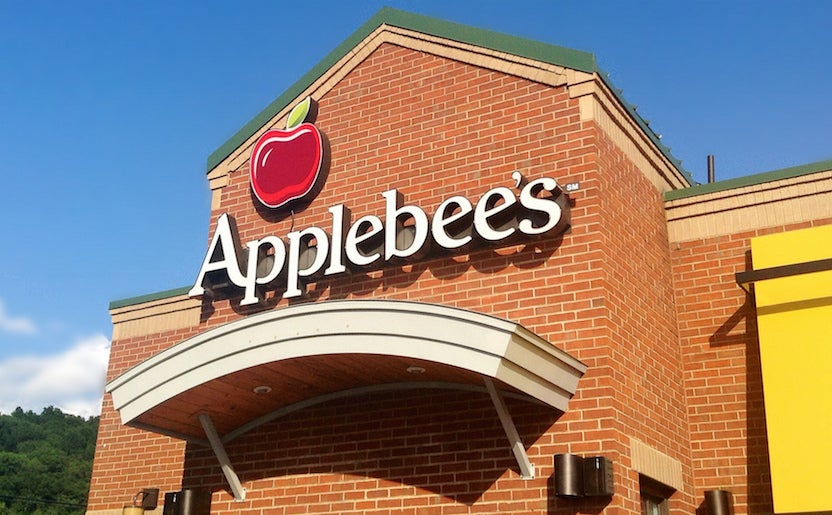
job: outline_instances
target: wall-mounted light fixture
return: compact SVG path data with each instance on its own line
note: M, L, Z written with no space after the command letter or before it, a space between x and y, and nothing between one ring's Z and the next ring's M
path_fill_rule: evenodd
M731 515L731 492L726 490L716 489L705 491L705 508L708 515Z
M599 456L584 458L583 465L583 474L584 496L611 496L614 492L614 478L612 466L612 462L607 458Z
M165 501L163 515L210 515L211 507L211 491L203 489L186 489L176 492L170 492L165 494Z
M556 496L561 497L576 498L583 497L583 458L577 455L571 454L555 454L554 459L555 483L555 492Z
M146 488L136 493L133 497L131 505L123 506L122 515L143 515L145 510L155 510L158 504L159 490L158 488Z
M611 496L614 492L614 479L611 461L603 456L586 457L570 454L556 454L554 458L555 480L555 495L559 497L573 498L595 496Z

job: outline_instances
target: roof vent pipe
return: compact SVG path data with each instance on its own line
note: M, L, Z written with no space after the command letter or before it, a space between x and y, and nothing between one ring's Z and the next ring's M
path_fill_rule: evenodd
M709 184L715 182L715 174L714 155L707 155L707 181Z

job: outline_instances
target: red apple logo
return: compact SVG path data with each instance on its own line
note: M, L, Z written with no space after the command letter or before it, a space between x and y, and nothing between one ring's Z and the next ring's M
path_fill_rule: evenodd
M293 201L303 199L313 190L319 178L323 161L323 140L320 131L311 123L316 113L316 107L311 98L308 97L293 109L288 118L286 130L271 129L262 134L255 144L250 159L250 180L253 192L260 202L269 208L280 208Z

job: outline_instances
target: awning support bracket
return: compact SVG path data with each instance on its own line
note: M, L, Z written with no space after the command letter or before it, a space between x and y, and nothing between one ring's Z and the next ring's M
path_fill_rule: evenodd
M513 453L517 461L522 479L535 479L535 468L529 459L522 441L505 404L503 397L496 388L490 377L483 377L485 384L496 410L510 444Z
M242 486L240 481L231 463L225 450L221 439L217 432L209 415L202 412L198 418L205 432L213 451L219 462L224 475L234 496L236 502L241 502L245 500L246 490Z

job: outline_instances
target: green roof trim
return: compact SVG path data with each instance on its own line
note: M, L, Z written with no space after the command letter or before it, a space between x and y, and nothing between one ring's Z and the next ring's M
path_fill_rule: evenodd
M665 193L665 200L669 201L746 187L825 171L832 170L832 159L822 161L755 174L706 184L702 184L683 189L669 191Z
M672 155L671 148L661 142L661 136L650 127L650 122L642 117L636 110L636 106L627 101L623 95L623 90L614 86L611 82L608 73L598 69L599 75L615 96L619 100L626 110L652 142L656 145L659 150L685 178L689 184L697 184L690 173L683 167L681 160Z
M109 309L111 310L138 304L184 295L188 293L192 286L183 287L134 297L110 302Z
M670 149L661 143L657 135L636 111L633 105L624 100L621 90L612 86L606 73L601 71L596 62L595 56L591 53L491 31L384 7L276 99L208 157L207 170L211 171L313 83L375 30L385 24L442 38L510 54L554 65L561 66L589 73L598 73L648 136L666 157L678 168L689 181L693 182L688 172L683 169L680 161L670 154Z
M595 57L590 53L547 44L406 12L391 8L384 7L339 45L323 59L243 127L233 136L209 156L207 166L208 172L214 168L272 118L381 25L390 25L431 35L508 53L587 72L596 71Z

